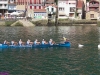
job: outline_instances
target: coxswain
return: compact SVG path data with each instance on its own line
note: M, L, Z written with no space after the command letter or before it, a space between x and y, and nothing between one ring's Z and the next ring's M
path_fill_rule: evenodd
M63 37L64 42L65 42L67 38L65 37Z

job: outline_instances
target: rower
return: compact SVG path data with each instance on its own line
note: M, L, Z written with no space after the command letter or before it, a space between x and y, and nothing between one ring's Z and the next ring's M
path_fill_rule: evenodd
M11 45L14 45L14 41L11 41Z
M11 41L11 45L18 45L18 43L14 41Z
M27 41L27 45L32 45L34 43L32 42L28 39Z
M47 43L43 38L42 43L43 44L47 44Z
M4 43L6 45L8 45L10 43L5 40Z
M54 43L54 42L51 38L49 41L50 46L51 45L55 44Z
M20 47L22 44L22 40L20 38L19 43Z
M35 46L36 44L40 44L40 42L38 42L37 38L34 42Z

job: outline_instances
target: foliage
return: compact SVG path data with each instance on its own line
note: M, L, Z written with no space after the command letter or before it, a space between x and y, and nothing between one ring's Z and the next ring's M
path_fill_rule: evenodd
M97 21L97 25L100 26L100 21Z
M19 22L18 22L14 25L17 26L23 26L23 24Z
M86 0L89 1L91 0Z
M11 26L11 24L12 24L17 21L5 21L5 25L7 26Z

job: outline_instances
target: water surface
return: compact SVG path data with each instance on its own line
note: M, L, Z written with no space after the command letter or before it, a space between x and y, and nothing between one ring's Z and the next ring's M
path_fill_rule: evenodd
M45 27L39 26L41 27L4 27L0 27L0 44L1 42L2 44L5 39L9 41L14 40L18 42L19 39L22 39L23 41L27 41L27 39L31 39L31 41L35 41L33 40L37 39L40 41L43 39L47 40L48 42L51 37L56 43L62 42L62 37L64 36L68 38L71 43L71 48L64 48L59 47L51 48L34 48L36 49L28 48L16 48L0 49L0 71L3 72L9 72L10 75L99 75L100 73L100 50L98 50L97 46L100 42L100 28L95 26L61 26L57 27L53 26L49 27ZM84 47L82 48L78 48L78 43L84 44Z

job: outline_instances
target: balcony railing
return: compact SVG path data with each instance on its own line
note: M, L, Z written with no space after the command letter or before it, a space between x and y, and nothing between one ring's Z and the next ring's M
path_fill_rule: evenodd
M8 9L8 6L0 6L0 9Z
M12 4L16 4L16 2L14 1L10 1L7 3Z
M16 10L16 7L12 8L8 8L8 10Z
M99 4L89 4L89 7L99 7Z
M89 11L99 11L99 9L89 9Z

